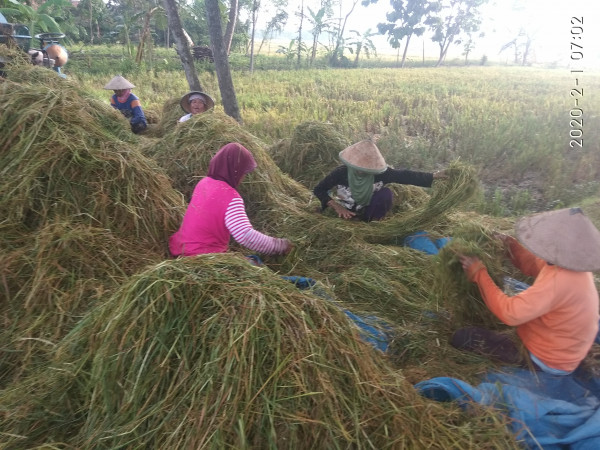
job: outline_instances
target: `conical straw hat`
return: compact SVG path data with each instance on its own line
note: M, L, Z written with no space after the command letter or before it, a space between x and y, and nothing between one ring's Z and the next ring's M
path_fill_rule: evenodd
M104 89L111 90L116 90L127 89L136 88L133 84L123 77L119 75L117 75L110 80L104 87Z
M340 152L339 156L343 163L354 168L365 172L378 174L383 172L387 169L387 165L377 146L370 140L363 140L348 147Z
M203 92L197 91L191 91L184 95L180 101L180 105L185 112L189 113L191 112L190 105L190 97L193 95L199 95L203 98L204 102L207 107L206 109L208 110L214 107L214 100L207 94Z
M600 271L600 232L580 208L569 208L531 215L520 219L515 225L517 239L528 249L537 256L552 264L574 271Z

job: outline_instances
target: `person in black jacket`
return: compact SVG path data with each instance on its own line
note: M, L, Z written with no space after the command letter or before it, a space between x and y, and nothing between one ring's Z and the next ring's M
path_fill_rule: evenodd
M440 171L432 173L389 168L375 143L369 140L363 140L344 149L339 155L343 163L327 175L313 190L314 194L321 202L321 211L325 210L328 206L334 209L340 218L349 219L356 217L364 221L381 220L391 210L393 202L393 192L384 186L390 183L407 184L424 187L430 187L435 179L448 178L444 171Z

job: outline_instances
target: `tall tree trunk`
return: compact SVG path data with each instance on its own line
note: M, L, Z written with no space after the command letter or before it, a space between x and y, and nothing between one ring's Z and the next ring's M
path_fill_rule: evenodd
M317 32L313 32L314 34L313 44L312 49L310 61L310 66L312 66L316 57L317 46L318 44L318 39L319 33Z
M226 114L234 118L237 122L242 123L242 120L239 109L232 79L223 37L219 4L219 0L205 0L209 32L219 87L222 99L223 106Z
M401 64L401 68L404 68L405 64L406 57L408 48L412 34L408 34L410 35L407 35L407 40L406 45L404 50Z
M169 28L171 29L176 46L177 51L181 60L184 71L190 90L199 91L203 90L197 75L192 56L188 43L183 31L175 0L163 0L168 19Z
M523 66L527 65L528 59L528 57L532 41L532 39L528 37L524 47L522 62L522 66Z
M258 4L257 0L254 0L252 8L252 23L250 45L250 73L253 73L254 65L254 49L255 31L257 20L257 14Z
M90 43L92 46L94 42L93 25L93 15L92 4L91 0L90 0L89 5L89 12L90 18L89 22L90 34Z
M343 24L338 31L339 33L336 45L332 55L334 62L338 62L338 56L340 60L343 53L342 49L342 54L338 55L339 52L343 42L343 35L345 31L345 27L347 23L348 18L352 13L355 7L359 0L353 0L353 4L351 9L346 15L344 19ZM340 0L340 14L342 7L342 3ZM340 19L341 21L341 16Z
M360 53L362 49L362 44L360 43L358 44L357 45L356 54L354 64L355 67L358 67L359 57Z
M298 37L297 58L297 67L300 67L301 61L302 36L302 31L304 15L304 0L301 1L300 19L300 23L298 33Z
M439 44L440 48L440 55L435 67L437 67L441 66L442 62L444 62L448 50L453 41L453 37L449 39L445 39L442 43Z
M140 64L143 58L145 45L147 40L150 35L150 20L153 14L158 8L155 7L147 12L145 17L143 30L141 36L136 56L136 64Z
M238 0L230 0L230 9L228 18L229 18L225 33L224 40L226 48L226 51L228 55L230 54L231 46L238 15Z

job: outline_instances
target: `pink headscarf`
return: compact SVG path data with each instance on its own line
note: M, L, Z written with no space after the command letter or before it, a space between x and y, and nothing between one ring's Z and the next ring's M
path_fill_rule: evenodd
M217 180L224 181L232 187L236 189L244 175L253 171L257 165L251 153L244 147L240 144L236 143L229 143L224 146L214 155L209 164L207 176Z
M131 89L122 89L121 91L121 95L117 95L117 98L120 103L124 103L127 99L129 96L131 92Z

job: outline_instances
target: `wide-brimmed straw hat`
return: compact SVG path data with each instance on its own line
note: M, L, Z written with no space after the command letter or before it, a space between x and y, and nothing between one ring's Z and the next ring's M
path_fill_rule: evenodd
M104 89L111 90L116 90L129 89L136 88L133 84L123 77L119 75L117 75L110 80L104 87Z
M207 110L214 107L214 100L207 94L203 92L197 91L191 91L186 94L181 98L180 103L181 108L187 113L191 113L190 102L195 96L200 96L207 107Z
M339 156L342 161L346 165L365 172L377 174L383 172L387 169L387 165L379 150L373 141L369 140L363 140L348 147L340 152Z
M552 264L571 270L584 272L600 270L600 232L580 208L569 208L549 212L545 212L525 217L519 220L515 227L517 239L528 249L537 256Z

